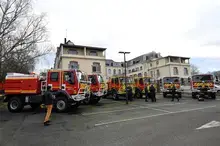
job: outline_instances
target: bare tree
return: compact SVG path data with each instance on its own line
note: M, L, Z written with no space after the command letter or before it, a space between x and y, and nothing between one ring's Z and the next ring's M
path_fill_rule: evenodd
M29 69L33 69L35 64L35 60L36 58L46 54L50 51L50 48L39 48L39 45L47 41L47 30L45 20L45 14L35 15L32 11L31 6L32 8L32 0L1 0L0 3L0 80L2 80L4 75L5 75L6 71L19 71L19 70L23 71L23 68Z
M196 65L192 64L191 65L191 75L195 75L200 73L199 69Z

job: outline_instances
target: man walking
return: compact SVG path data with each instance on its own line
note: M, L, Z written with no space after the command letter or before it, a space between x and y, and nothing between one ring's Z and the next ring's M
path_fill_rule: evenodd
M171 83L172 91L172 100L170 101L174 101L174 99L175 97L178 101L179 103L179 98L180 97L176 96L176 89L175 84Z
M148 102L149 95L149 91L148 87L150 87L146 85L145 88L145 102Z
M47 110L47 111L44 121L44 126L49 126L50 124L50 119L49 121L50 118L53 106L53 96L51 92L51 86L47 86L47 90L44 94L44 100Z
M151 84L150 89L150 95L152 102L156 102L156 90L153 84Z

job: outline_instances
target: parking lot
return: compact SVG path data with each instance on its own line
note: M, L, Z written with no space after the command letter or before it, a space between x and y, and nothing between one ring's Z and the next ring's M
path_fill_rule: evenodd
M111 145L136 145L140 146L153 145L157 146L162 145L172 146L191 145L193 146L198 145L206 145L219 146L220 140L220 128L215 124L212 128L196 129L203 125L213 121L220 122L220 97L218 96L216 100L205 100L203 103L192 99L189 95L184 95L180 102L175 101L173 102L168 98L164 98L158 94L156 103L148 102L144 102L144 99L137 99L127 105L126 105L124 100L115 101L111 99L102 99L98 105L82 105L75 111L71 111L68 113L52 113L52 124L48 127L44 127L42 123L44 118L45 113L42 111L34 112L27 108L21 113L13 114L8 112L6 108L1 108L0 127L0 144L5 146L16 145L58 145L62 146L67 145L74 145L81 146L92 145L96 146Z

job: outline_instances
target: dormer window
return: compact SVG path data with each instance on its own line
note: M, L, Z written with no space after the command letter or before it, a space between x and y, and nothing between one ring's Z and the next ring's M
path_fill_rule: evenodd
M89 55L92 56L98 56L98 55L97 51L90 51Z

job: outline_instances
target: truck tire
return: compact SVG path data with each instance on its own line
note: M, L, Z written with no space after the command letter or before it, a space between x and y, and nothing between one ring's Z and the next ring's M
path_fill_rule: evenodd
M163 93L163 97L166 98L167 94L165 93Z
M113 90L112 93L112 97L114 100L118 100L118 95L116 90Z
M100 101L101 98L99 96L99 98L91 100L91 104L95 105L96 104Z
M24 107L24 103L22 102L21 98L17 97L13 97L9 99L8 104L7 106L9 111L13 113L17 113L22 111Z
M68 102L66 98L62 96L60 98L59 96L56 100L55 105L56 112L60 113L65 112L67 111L68 107Z
M140 90L136 90L135 94L135 98L139 98L138 99L142 98L142 94Z
M195 93L192 93L192 98L195 99L197 98Z
M212 99L216 99L216 93L212 93L211 96Z
M178 94L179 98L182 98L182 93L180 93Z

